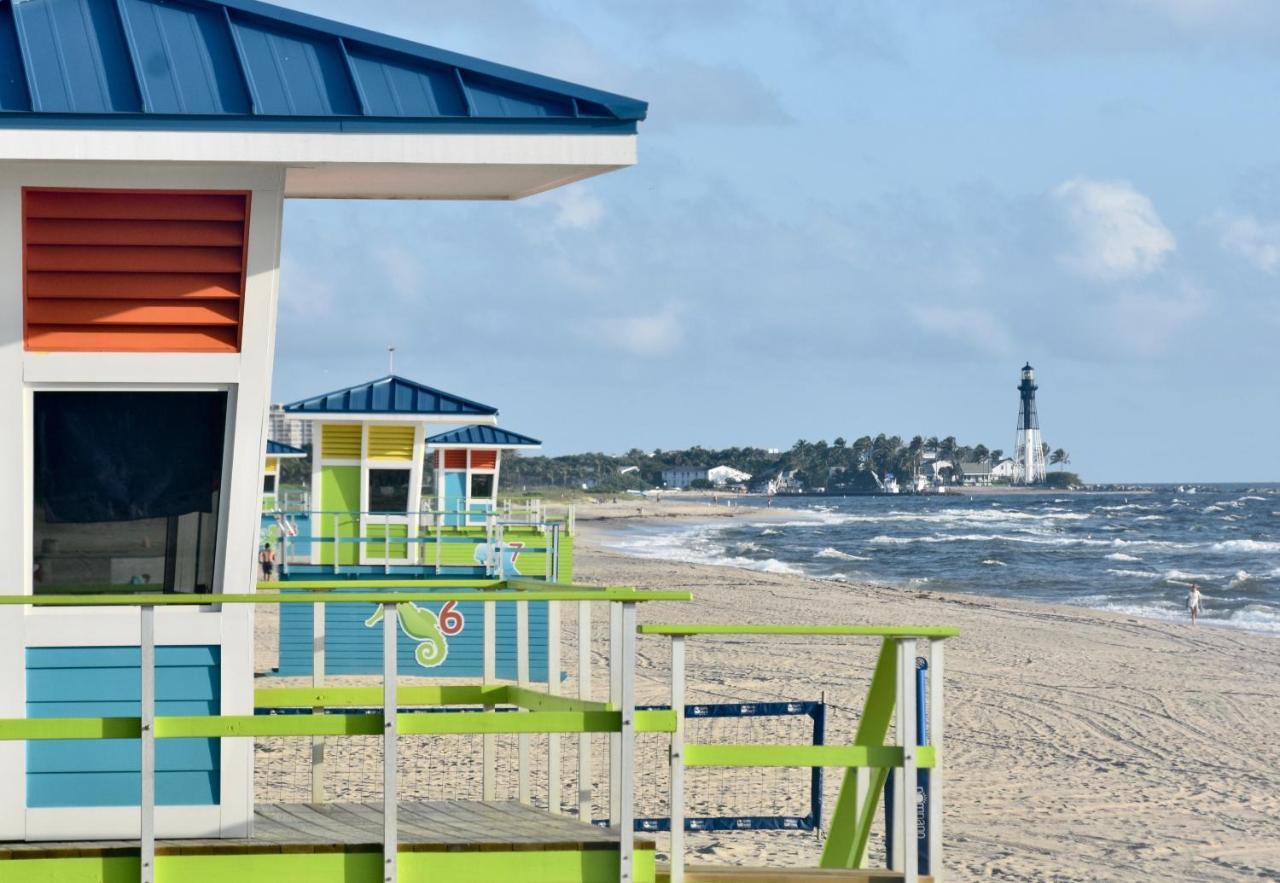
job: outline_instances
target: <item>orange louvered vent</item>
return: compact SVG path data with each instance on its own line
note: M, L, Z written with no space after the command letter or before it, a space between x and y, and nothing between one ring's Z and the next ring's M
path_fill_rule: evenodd
M239 352L244 290L249 194L236 192L184 192L28 189L23 192L25 277L24 294L25 346L33 351L196 352Z
M444 454L444 469L467 469L467 452L464 450L447 450L443 452Z
M471 465L472 469L496 469L497 463L497 452L492 450L472 450L471 455Z

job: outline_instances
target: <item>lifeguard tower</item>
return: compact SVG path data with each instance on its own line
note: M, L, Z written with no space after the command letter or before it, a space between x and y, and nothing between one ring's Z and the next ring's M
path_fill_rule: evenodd
M503 452L538 449L542 443L537 439L494 426L477 425L464 427L435 435L427 439L428 448L435 452L436 488L437 506L451 526L468 526L480 524L498 507L498 486Z
M639 604L689 600L690 592L560 585L519 578L450 576L442 559L430 581L391 568L425 566L411 529L426 443L421 413L399 414L401 398L429 395L396 377L366 385L369 402L387 401L374 420L316 410L340 429L321 429L317 462L332 464L335 495L357 515L353 560L336 551L323 580L256 582L284 203L287 198L517 199L633 164L645 103L248 0L0 0L0 416L0 532L12 545L0 566L0 878L6 883L179 883L233 880L243 883L525 879L646 883L684 881L685 767L843 767L844 777L821 862L847 879L920 880L916 830L927 817L931 867L941 873L942 645L956 631L941 627L636 625ZM685 640L753 640L768 635L875 637L881 646L852 745L729 744L685 738ZM254 687L255 608L354 610L382 646L378 680L358 686ZM654 839L637 836L637 790L637 734L664 733L671 868L659 870ZM438 746L443 735L483 739L482 762L452 780L444 797L427 801L407 789L406 776L445 768L400 757L402 739ZM255 802L255 740L293 741L312 761L312 799ZM496 628L484 628L475 650L480 680L451 684L405 682L406 665L463 658L462 619L498 620L497 607L515 608L515 643L503 657ZM315 743L341 739L377 769L357 801L326 802ZM670 688L665 709L637 707L636 641L643 635L670 643ZM893 874L861 873L887 770L896 769ZM531 607L577 604L577 654L562 653L566 636L555 622L546 628L544 688L538 690ZM929 745L917 744L916 647L928 641ZM516 793L497 799L495 736L515 738ZM475 460L519 445L495 434L492 443L464 441L471 479L486 472ZM607 742L607 782L594 775L592 736ZM927 811L911 797L920 770L933 773ZM459 425L493 426L495 412L455 413ZM394 495L399 521L362 520ZM608 642L592 629L591 607L608 609ZM560 674L575 655L575 696L562 694ZM559 750L576 740L576 776ZM483 483L467 488L468 506L484 501ZM589 825L601 803L607 826ZM484 529L458 523L457 537Z
M268 438L263 472L262 505L264 515L277 510L281 495L280 485L282 460L295 459L304 459L308 451Z

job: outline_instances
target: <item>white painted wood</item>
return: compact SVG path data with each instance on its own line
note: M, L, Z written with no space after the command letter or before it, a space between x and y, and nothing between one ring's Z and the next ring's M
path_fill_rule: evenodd
M483 603L483 680L486 685L496 684L496 605L492 603ZM496 800L496 735L486 733L482 738L482 795L484 800L491 801ZM493 711L495 706L486 704L485 711ZM437 556L440 547L437 542Z
M140 813L140 883L155 883L156 820L155 816L156 798L155 718L156 702L156 676L155 607L144 604L140 609L140 782L141 786Z
M676 635L671 637L671 693L670 704L675 716L675 728L671 737L670 762L670 883L683 883L684 877L684 751L685 661L685 636Z
M397 671L396 647L398 628L398 612L395 605L388 604L384 606L383 655L383 714L384 724L383 747L383 883L397 883L398 824L397 779L398 740Z
M619 735L619 831L620 839L619 856L620 864L619 883L632 883L634 878L635 762L635 703L636 683L635 660L636 625L636 602L622 602L620 620L621 642L621 672L620 695L621 731ZM906 883L918 883L913 879Z
M561 646L561 602L550 600L547 604L547 691L549 695L560 695ZM551 732L548 736L547 762L548 778L548 809L555 814L560 814L562 789L561 774L561 734Z
M312 663L312 686L318 689L324 687L326 676L326 656L325 652L326 630L325 612L327 607L322 601L312 604L313 616ZM324 803L326 799L324 785L325 763L325 736L313 736L311 750L311 798L313 803ZM324 707L312 707L312 713L318 715L326 713Z
M610 602L608 606L610 619L609 666L609 703L614 710L620 708L622 687L622 619L620 602ZM609 826L616 829L620 823L620 762L621 739L619 733L609 733Z
M578 699L592 700L591 618L591 601L578 601ZM580 733L578 737L578 807L579 819L586 822L592 821L592 738L590 733Z
M898 680L897 713L897 738L903 750L903 764L894 782L900 782L902 799L894 805L899 820L897 830L901 834L895 841L895 853L900 852L903 883L918 883L918 836L916 782L917 759L916 736L915 665L915 639L896 639Z
M522 687L528 687L530 682L529 635L529 617L528 604L524 602L516 602L517 657L517 684ZM518 734L517 739L518 771L517 777L518 789L518 800L522 803L531 803L530 734Z
M935 765L930 774L930 793L928 809L930 872L935 883L941 883L945 875L943 859L943 821L944 749L944 641L936 639L929 643L928 697L928 729L929 741L935 752Z

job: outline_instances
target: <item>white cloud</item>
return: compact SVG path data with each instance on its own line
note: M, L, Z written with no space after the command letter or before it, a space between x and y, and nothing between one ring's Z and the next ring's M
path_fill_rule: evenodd
M632 355L649 358L654 358L669 355L679 348L685 337L681 311L669 305L655 314L604 318L587 319L580 323L578 330L582 337L606 346L619 348Z
M1052 194L1062 212L1073 241L1070 248L1059 255L1065 266L1079 275L1104 281L1109 281L1146 276L1157 270L1176 248L1176 239L1160 218L1149 198L1124 181L1101 181L1081 177L1062 182Z
M1012 339L1002 321L986 309L972 307L937 305L916 305L911 307L910 312L917 325L928 332L951 339L984 353L996 356L1005 356L1012 351Z
M573 186L555 191L556 212L554 222L557 227L580 230L587 230L596 227L603 218L605 213L604 203L596 196L580 186Z
M1220 246L1226 251L1241 257L1263 272L1273 273L1280 269L1280 223L1261 221L1252 214L1233 214L1221 213L1214 218L1213 224L1218 230Z

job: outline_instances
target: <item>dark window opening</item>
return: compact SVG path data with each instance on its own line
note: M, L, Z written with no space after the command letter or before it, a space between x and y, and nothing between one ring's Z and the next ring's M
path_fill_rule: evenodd
M274 493L276 486L276 475L264 475L263 488L263 493Z
M121 591L207 593L212 591L218 534L227 402L226 392L36 392L34 396L34 444L33 581L35 594Z
M477 498L486 499L492 498L494 493L494 480L495 476L492 474L475 474L473 473L471 477L471 486L470 495L473 499Z
M368 508L371 513L404 513L408 511L410 481L410 469L370 469L368 475Z

